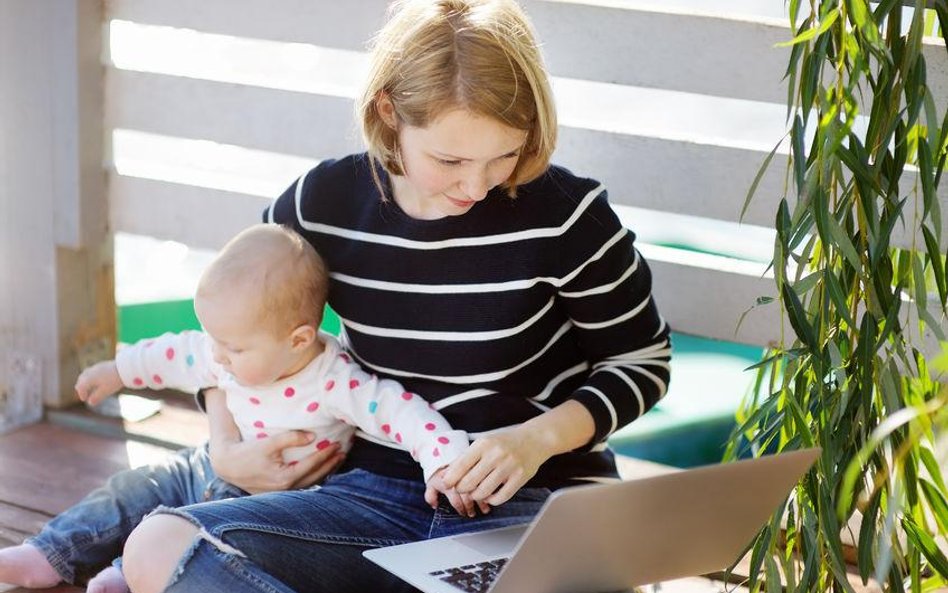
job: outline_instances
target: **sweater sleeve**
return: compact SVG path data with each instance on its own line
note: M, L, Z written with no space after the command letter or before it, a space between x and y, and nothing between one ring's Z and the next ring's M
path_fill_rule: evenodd
M590 445L604 441L615 431L643 414L656 404L666 392L670 377L671 346L668 327L660 315L652 296L652 276L648 264L634 246L635 235L623 226L607 202L606 190L602 189L562 237L564 273L557 297L565 308L577 332L592 372L571 397L583 404L595 418L596 431Z
M342 420L359 428L372 437L393 443L410 452L413 458L422 466L425 483L439 469L449 464L466 451L469 445L469 438L465 431L453 429L444 417L432 408L426 400L416 394L407 391L396 381L379 378L364 371L346 356L341 356L330 374L336 381L345 383L341 387L349 389L341 393L337 393L326 399L331 413Z
M212 359L210 341L204 333L196 331L185 331L178 334L168 333L156 338L144 340L121 349L116 355L116 365L123 384L130 388L143 388L160 389L171 388L186 391L191 391L216 385L221 368Z

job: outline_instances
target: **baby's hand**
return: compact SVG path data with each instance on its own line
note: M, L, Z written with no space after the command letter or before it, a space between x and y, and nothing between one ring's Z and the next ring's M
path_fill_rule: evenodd
M461 516L466 516L472 518L475 516L475 502L469 494L461 494L454 488L446 488L443 480L443 476L447 466L436 471L428 481L424 497L426 502L435 510L438 505L438 496L440 492L445 495L452 506ZM477 504L483 514L489 513L490 507L487 503L477 502Z
M91 405L97 405L110 396L121 390L124 386L114 360L100 362L87 368L79 375L75 387L78 397L83 401Z

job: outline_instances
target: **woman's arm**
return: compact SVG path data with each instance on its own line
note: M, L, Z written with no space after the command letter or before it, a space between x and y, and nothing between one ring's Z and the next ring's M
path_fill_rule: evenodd
M576 388L567 401L520 425L476 441L470 453L450 467L445 481L463 493L469 492L475 500L497 505L507 500L536 473L540 465L554 455L570 451L583 451L603 444L612 433L648 411L666 393L669 377L671 351L667 326L659 314L651 294L652 280L648 265L634 247L634 235L623 226L608 204L605 191L598 187L599 192L593 200L583 203L583 211L558 239L560 263L558 275L562 280L557 292L556 305L570 320L577 345L582 349L589 371L583 384Z
M555 455L576 449L588 444L596 431L593 417L586 407L575 401L571 400L508 430L477 439L466 453L449 466L443 477L446 486L455 488L461 493L470 495L475 501L497 506L507 501L531 478L535 475L540 465Z
M312 442L314 437L311 433L300 431L290 431L257 441L242 441L237 427L230 412L226 407L225 394L222 390L215 388L205 391L205 405L209 423L209 451L212 467L218 476L250 493L255 493L308 487L321 481L342 463L344 456L337 445L318 450L295 463L284 463L282 453L285 448L303 446Z

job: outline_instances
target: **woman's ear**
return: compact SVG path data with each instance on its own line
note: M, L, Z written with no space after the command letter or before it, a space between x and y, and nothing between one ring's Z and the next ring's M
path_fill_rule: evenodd
M317 330L312 324L305 324L294 329L290 336L291 342L291 347L296 350L307 348L314 343L317 338Z
M396 114L394 105L387 92L380 91L375 102L376 110L379 116L386 125L393 130L397 130L398 119Z

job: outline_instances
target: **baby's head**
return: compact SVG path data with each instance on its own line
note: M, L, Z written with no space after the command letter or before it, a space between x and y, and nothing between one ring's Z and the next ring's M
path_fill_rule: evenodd
M266 384L300 370L300 362L311 358L328 290L328 274L324 263L312 246L292 230L275 224L258 224L243 231L226 244L201 277L195 297L195 311L205 330L214 341L214 358L243 385L259 385Z

